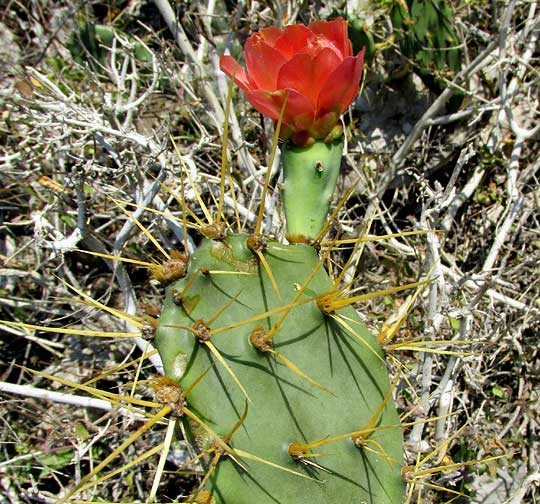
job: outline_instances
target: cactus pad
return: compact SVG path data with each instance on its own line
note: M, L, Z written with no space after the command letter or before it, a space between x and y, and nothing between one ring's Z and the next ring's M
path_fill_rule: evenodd
M332 291L333 285L316 251L306 244L288 245L268 241L261 252L254 253L246 235L231 235L222 241L204 240L190 259L188 276L169 285L156 336L156 343L163 360L166 374L186 392L186 407L204 423L206 428L184 415L186 430L200 451L209 450L204 463L210 472L204 490L210 493L218 504L361 504L400 504L404 487L401 476L402 436L398 417L389 394L390 387L383 357L375 338L363 325L357 313L350 307L328 314L319 309L317 297ZM225 443L234 450L215 457ZM351 434L375 426L375 431ZM214 434L224 440L217 444Z

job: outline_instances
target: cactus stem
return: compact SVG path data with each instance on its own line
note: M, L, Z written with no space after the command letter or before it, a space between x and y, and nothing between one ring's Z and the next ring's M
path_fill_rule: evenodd
M244 275L251 276L255 274L256 273L244 271L238 271L216 270L209 270L205 268L200 268L200 272L205 275Z
M230 442L232 437L236 431L244 422L248 412L248 404L246 401L243 414L224 438L215 437L211 448L205 451L206 455L214 451L214 456L209 465L206 473L193 495L198 495L212 474L222 456L227 455L235 461L241 468L247 472L247 469L231 454L235 451L230 446Z
M370 452L384 459L391 467L398 463L395 459L391 458L384 450L381 444L377 441L373 439L368 439L366 440L362 440L358 443L355 442L354 445L359 449L365 450ZM376 449L372 448L368 446L370 444L375 445Z
M302 447L306 446L299 443L290 443L288 447L288 452L295 462L314 467L319 470L331 473L331 471L311 460L308 459L315 458L320 457L326 455L330 455L323 453L307 453Z
M245 421L247 417L249 407L247 401L244 406L244 410L241 416L226 436L225 440L228 444L232 438L232 437L237 430L242 426Z
M315 454L311 454L305 453L315 448L317 448L348 437L348 435L339 435L332 437L326 437L311 443L306 444L297 442L293 442L288 445L288 453L294 460L298 461L310 456L316 456Z
M365 447L371 442L381 449L381 453L371 450L384 458L394 461L387 456L379 443L375 440L369 438L375 431L393 428L401 428L402 425L377 427L375 425L380 417L394 389L398 382L399 374L392 384L388 392L366 426L356 431L333 436L329 436L307 444L296 442L289 443L288 452L295 461L309 456L314 457L321 454L307 454L306 452L325 445L345 439L350 438L356 447L361 448Z
M192 327L175 324L170 324L165 327L173 327L190 331L200 343L206 345L209 350L214 356L223 366L238 386L248 401L252 402L244 387L231 368L227 363L213 343L210 341L213 334L208 325L203 320L199 320L194 323Z
M270 281L273 289L279 302L282 302L281 294L280 293L279 288L276 281L271 269L263 253L257 250L256 254L259 260L267 274Z
M279 465L267 460L250 453L244 451L239 449L235 449L234 452L241 457L244 458L265 464L277 469L293 474L302 478L308 479L320 483L325 483L321 481L301 473L285 467Z
M273 338L273 337L292 309L303 294L305 290L309 284L326 260L330 253L330 250L327 250L325 254L321 257L305 280L303 284L298 291L293 299L292 303L285 310L269 331L269 335Z
M391 466L397 462L387 455L379 442L371 438L372 433L379 429L375 427L382 415L383 411L391 397L400 379L400 373L398 373L393 381L381 403L366 425L361 429L351 435L351 440L356 447L361 449L365 449L383 457ZM377 450L374 450L368 447L370 443L376 446Z
M221 315L224 311L230 307L233 303L237 301L242 292L242 290L241 290L222 307L209 319L206 323L208 326L214 323Z
M184 393L185 398L186 397L190 396L189 395L202 380L213 366L213 362L211 365L207 367L205 371L198 376L185 390Z
M247 248L255 255L256 255L262 265L268 276L275 293L280 303L282 300L275 278L267 261L263 254L267 247L266 241L263 235L255 233L248 237L246 244Z
M340 139L329 143L322 141L317 141L307 147L300 147L289 145L283 146L283 203L286 219L287 235L296 241L300 236L302 240L317 240L325 223L339 173L344 142Z
M225 443L217 433L213 431L210 427L188 408L184 407L183 411L184 415L190 419L198 425L209 434L210 437L214 440L215 444L219 445L224 451L230 454L233 450ZM208 451L212 451L213 448ZM230 457L235 460L234 457Z

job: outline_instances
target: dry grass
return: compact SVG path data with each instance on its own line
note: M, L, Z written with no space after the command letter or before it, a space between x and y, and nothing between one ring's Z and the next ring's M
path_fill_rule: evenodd
M153 392L147 381L155 375L159 361L140 358L147 347L144 339L84 337L82 331L140 333L135 316L158 313L163 292L145 267L82 253L77 248L142 261L163 260L163 252L197 245L197 233L182 226L186 206L202 220L201 202L214 213L218 196L222 132L227 81L217 68L217 57L227 46L234 52L252 31L280 20L309 22L312 18L299 2L177 3L176 15L185 33L175 38L167 27L166 2L67 2L9 2L0 8L0 100L2 115L0 126L0 318L20 325L0 324L0 422L0 497L7 503L54 502L142 425L140 414L156 414L150 407L105 410L107 401L73 405L74 396L93 397L79 385L97 378L93 385L111 394L153 401ZM416 281L430 272L437 280L419 292L374 298L357 306L372 330L386 340L389 369L404 373L395 394L404 422L417 422L405 430L411 502L531 503L540 501L539 420L540 248L538 11L537 2L454 1L456 30L463 45L462 73L443 75L465 91L459 110L450 111L443 99L451 91L432 92L410 71L391 34L387 2L372 2L367 18L379 47L369 69L365 92L347 114L348 148L340 193L359 182L328 234L343 239L367 234L384 235L409 231L441 231L366 242L361 249L346 248L335 256L349 265L345 278L359 294ZM229 149L236 199L243 228L253 228L270 152L273 126L251 111L240 93L234 96ZM155 455L85 492L85 500L146 503L160 455ZM196 486L197 465L190 471L178 471L191 456L182 441L173 442L157 494L159 502L180 501ZM79 24L90 21L114 27L114 44L75 60L67 46L80 34ZM159 423L128 447L108 469L119 468L159 445L165 437L166 423ZM279 238L283 236L276 177L273 173L263 231ZM67 285L129 315L121 319L81 300ZM334 1L321 4L320 17L335 13L344 6ZM230 185L224 202L227 218L235 220ZM161 251L129 216L133 213L162 247ZM37 330L27 325L74 329L74 334ZM496 456L500 459L458 465Z

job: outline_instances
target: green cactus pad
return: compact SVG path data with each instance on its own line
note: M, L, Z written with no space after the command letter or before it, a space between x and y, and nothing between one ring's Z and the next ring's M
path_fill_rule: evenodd
M374 337L365 327L352 307L335 312L343 324L320 311L314 298L331 290L332 282L323 267L318 268L319 258L314 249L305 245L285 245L270 241L263 253L279 291L279 297L266 271L246 245L247 235L234 235L221 242L204 240L191 258L187 277L169 286L155 341L163 360L167 376L177 381L184 390L199 380L186 397L187 408L198 416L213 431L224 439L242 417L247 403L247 416L231 437L231 447L306 476L300 476L242 456L236 457L242 468L226 454L220 458L206 485L218 504L361 504L400 504L405 486L401 478L402 436L398 416L390 398L375 424L380 428L370 436L366 448L356 448L348 436L305 453L318 454L300 461L292 459L288 452L289 443L307 443L363 429L384 401L390 386L382 354ZM250 344L250 335L257 326L267 331L288 311L279 308L291 304L296 297L298 304L291 308L273 337L273 349L321 386L316 386L286 365L275 353L263 353ZM206 322L210 330L210 340L247 392L250 402L223 364L218 361L205 343L198 341L189 329L198 321ZM214 441L211 435L184 416L185 426L199 450L209 449ZM311 274L311 281L304 285Z

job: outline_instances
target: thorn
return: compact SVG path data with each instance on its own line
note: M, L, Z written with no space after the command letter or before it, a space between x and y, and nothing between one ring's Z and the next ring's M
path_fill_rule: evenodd
M168 284L183 278L187 275L189 260L188 256L177 251L172 251L170 259L161 264L153 265L149 268L153 278L163 284Z
M201 234L203 234L206 238L218 241L221 241L225 239L227 235L226 236L225 223L216 222L205 226L200 229Z
M197 320L192 327L192 331L197 340L202 343L207 342L211 339L211 335L210 330L207 324L202 320Z
M185 397L182 389L178 384L168 377L162 376L155 379L152 385L156 392L156 400L163 405L169 405L172 414L176 417L181 418L184 414L184 407L186 404Z

